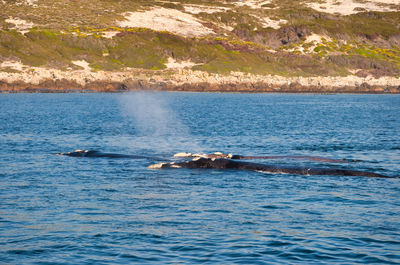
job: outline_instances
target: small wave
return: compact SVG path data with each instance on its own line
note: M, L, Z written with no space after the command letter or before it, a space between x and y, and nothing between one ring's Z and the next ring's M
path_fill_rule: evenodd
M131 262L139 262L150 261L159 262L160 260L159 258L153 257L147 257L141 256L130 254L120 254L118 257L125 260L126 259L130 261Z
M11 250L7 251L7 253L12 254L21 255L32 256L39 255L43 253L49 251L46 249L34 249L30 250L18 249L14 249L16 250Z
M269 241L267 244L268 246L273 247L277 247L288 246L293 245L293 243L287 242L286 241L272 240L273 241Z
M264 209L269 209L273 210L278 209L286 209L291 208L290 206L286 206L270 205L265 205L260 207Z
M174 251L185 252L207 252L211 251L210 249L201 247L192 246L180 245L176 245L178 246L174 246L169 249L170 250L176 252Z

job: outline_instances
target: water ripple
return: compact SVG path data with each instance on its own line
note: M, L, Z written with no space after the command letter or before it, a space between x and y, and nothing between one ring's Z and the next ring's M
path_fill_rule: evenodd
M162 100L162 107L175 118L174 124L163 121L157 137L142 129L157 127L156 123L145 126L143 118L137 128L134 120L121 113L120 94L88 94L48 95L40 94L0 95L0 213L0 260L6 264L272 264L400 264L400 224L400 184L398 179L369 179L360 177L279 175L250 172L214 170L147 170L150 160L86 159L57 156L53 154L78 148L166 157L182 151L210 152L221 151L247 155L305 155L352 159L358 162L339 165L285 159L261 162L290 166L338 167L369 171L395 176L399 174L400 111L399 96L367 95L251 95L233 94L159 93L156 98ZM160 132L164 128L170 136ZM182 130L175 130L173 124Z

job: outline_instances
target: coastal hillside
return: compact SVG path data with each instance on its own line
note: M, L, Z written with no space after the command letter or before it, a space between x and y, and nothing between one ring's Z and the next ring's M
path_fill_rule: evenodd
M275 0L210 1L196 0L164 1L100 0L0 0L0 91L12 91L22 89L95 89L99 87L110 90L142 89L147 88L171 90L259 91L277 90L293 91L308 87L312 90L340 90L347 91L358 89L362 92L400 92L400 2L396 0Z

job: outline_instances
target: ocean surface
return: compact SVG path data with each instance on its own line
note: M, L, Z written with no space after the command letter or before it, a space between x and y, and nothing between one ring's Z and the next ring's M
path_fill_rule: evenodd
M391 176L400 176L400 95L211 94L207 93L138 93L121 94L0 94L0 264L400 264L400 179L333 176L308 176L227 170L183 169L151 170L146 167L159 162L146 159L91 158L60 156L54 154L79 149L99 150L103 152L160 157L168 162L176 152L221 152L245 155L301 155L358 160L354 162L338 164L286 159L260 161L284 166L333 167L369 171Z

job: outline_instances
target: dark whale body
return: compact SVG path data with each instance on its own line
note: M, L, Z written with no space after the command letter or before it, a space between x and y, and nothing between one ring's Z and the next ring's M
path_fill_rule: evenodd
M263 164L247 162L237 161L229 159L221 158L216 159L204 158L201 158L190 161L179 162L171 163L164 163L150 166L150 168L181 168L179 167L195 169L193 168L216 169L232 169L241 170L258 171L272 173L290 174L307 175L322 175L345 176L361 176L368 177L391 178L391 177L375 173L362 171L350 170L345 169L323 168L288 167L282 167L274 165Z
M142 156L138 155L130 155L111 153L104 153L99 151L93 150L79 150L79 149L72 152L60 153L56 154L58 155L62 155L76 157L84 157L101 158L99 157L108 158L119 158L140 159L144 159L161 161L165 161L166 159L159 158L155 157Z
M198 168L211 169L227 169L244 170L286 174L311 175L324 175L347 176L362 176L367 177L394 178L392 177L370 172L344 169L326 168L290 167L283 167L275 165L240 161L240 159L248 159L261 158L259 157L250 157L231 155L231 159L225 158L211 158L197 157L190 161L163 163L148 166L151 168L155 168L159 169L170 168L189 168L194 169ZM80 150L78 149L73 152L59 153L56 155L62 155L74 157L105 158L118 158L143 159L157 161L168 161L168 159L136 155L130 155L111 153L105 153L93 150Z
M233 155L229 158L231 159L238 160L246 160L267 159L281 159L302 160L306 160L319 162L336 163L342 163L357 162L356 160L344 159L335 159L322 157L314 156L302 156L298 155L278 156L247 156L237 155Z
M207 158L224 158L236 160L270 160L274 159L283 160L281 159L288 160L300 160L311 161L331 163L341 163L358 162L358 160L348 159L338 159L322 157L318 156L296 155L287 155L281 156L283 155L275 156L246 156L234 154L225 154L221 152L218 152L210 154L195 154L182 152L174 155L174 157L191 158L200 158L198 157Z

